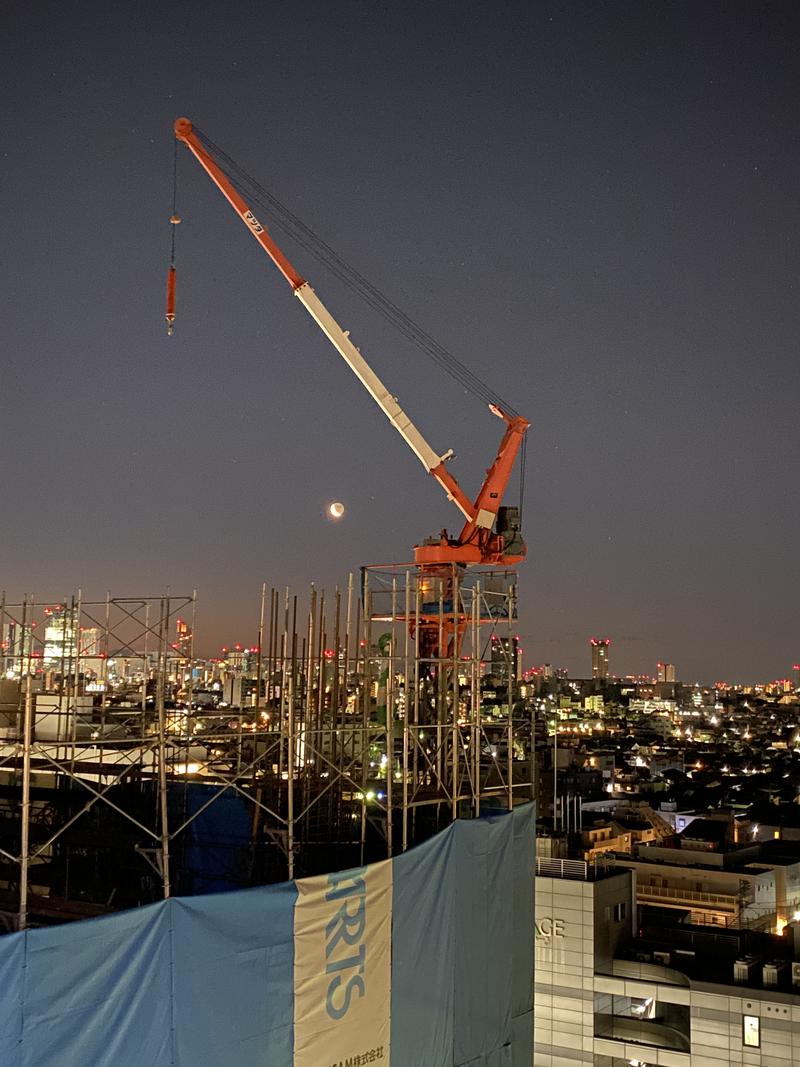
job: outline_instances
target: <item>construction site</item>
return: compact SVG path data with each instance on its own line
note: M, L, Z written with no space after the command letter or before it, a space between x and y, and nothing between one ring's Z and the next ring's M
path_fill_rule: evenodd
M80 593L46 602L32 595L0 601L0 906L6 930L96 915L171 897L283 881L394 857L457 820L513 807L533 798L533 734L530 712L518 698L516 566L526 557L521 525L526 420L412 321L188 121L175 122L175 159L166 317L171 334L176 310L177 153L183 144L201 165L346 365L462 516L462 532L428 537L413 548L413 564L364 568L333 591L269 588L254 591L252 645L220 661L200 660L195 653L196 593L86 598ZM475 500L464 492L447 465L418 429L253 211L255 207L384 315L504 423L504 435ZM502 503L519 455L520 506Z
M238 655L209 664L192 653L194 595L83 600L37 605L33 598L0 605L2 634L0 901L6 930L100 914L179 894L270 883L392 857L456 820L532 799L531 718L515 695L515 584L512 572L481 569L432 576L412 570L368 569L331 594L263 588L252 606L260 619L246 665Z

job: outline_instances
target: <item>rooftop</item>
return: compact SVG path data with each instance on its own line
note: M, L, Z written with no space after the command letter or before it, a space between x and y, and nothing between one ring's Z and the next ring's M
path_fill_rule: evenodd
M567 859L536 857L536 875L541 876L581 881L596 881L620 873L613 863L605 862L602 857L593 862Z
M664 922L663 912L659 909L657 920L643 913L640 936L630 942L619 956L624 961L662 965L685 975L693 981L753 990L764 989L797 994L797 988L793 985L792 964L794 960L794 938L755 931L726 928L718 930L705 926Z

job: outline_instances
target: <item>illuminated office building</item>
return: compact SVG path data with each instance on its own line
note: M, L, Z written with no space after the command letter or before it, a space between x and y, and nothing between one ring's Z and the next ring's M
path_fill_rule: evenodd
M609 678L609 659L610 639L606 638L596 638L594 637L590 639L590 645L592 661L592 679L603 680Z
M674 683L676 680L676 670L674 664L662 662L657 662L657 681L664 683Z

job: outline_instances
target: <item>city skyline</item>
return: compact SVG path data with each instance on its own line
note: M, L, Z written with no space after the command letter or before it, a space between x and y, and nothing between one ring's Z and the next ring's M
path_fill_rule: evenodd
M64 656L68 663L75 655L75 618L85 619L90 625L80 625L80 659L89 662L103 657L127 659L132 655L131 646L110 631L107 638L101 621L106 601L86 602L80 597L59 601L26 597L17 605L0 596L0 657L4 657L16 676L27 659L52 667ZM583 639L583 659L574 663L554 662L536 654L518 631L511 638L519 677L536 675L612 682L624 681L672 683L709 688L753 689L780 686L785 693L800 689L800 664L759 677L745 677L738 673L725 678L710 668L700 675L686 675L677 664L660 659L649 664L629 657L624 650L637 647L635 639L624 636L620 639L591 637ZM258 624L252 629L238 623L224 637L223 645L213 645L201 628L193 632L191 622L176 615L174 629L166 643L171 655L201 663L212 663L258 653ZM493 638L484 658L487 671L495 661L505 663L509 638ZM202 617L202 604L193 597L172 597L173 611L176 601ZM152 626L148 638L152 655L157 656L158 632ZM615 669L611 669L610 650L611 645L623 647L623 656L614 658ZM301 595L297 598L299 619L306 616L308 606ZM164 603L170 602L170 593L165 591Z
M799 657L794 535L800 512L790 473L798 466L797 229L795 102L798 11L790 6L619 7L608 4L460 6L458 19L437 4L400 9L313 5L316 18L253 4L244 37L221 3L205 5L165 33L163 10L145 2L136 13L15 7L9 21L6 254L3 260L6 355L1 404L5 472L2 585L13 600L29 589L46 598L81 586L90 597L174 588L200 591L199 641L211 649L256 628L260 585L331 588L363 564L409 560L413 544L460 519L285 292L278 277L185 151L178 159L177 316L173 338L163 330L163 291L169 248L174 118L185 113L435 337L530 419L519 629L526 659L585 671L589 634L610 633L618 666L639 674L666 657L686 679L755 681L787 676ZM498 443L497 422L291 244L288 250L436 447L456 449L454 472L473 492ZM328 522L325 508L342 501L342 521Z

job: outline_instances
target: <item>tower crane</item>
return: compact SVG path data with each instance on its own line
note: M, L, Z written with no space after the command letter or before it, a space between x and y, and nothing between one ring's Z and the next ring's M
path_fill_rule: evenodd
M519 508L503 506L503 500L515 462L530 424L523 416L509 413L496 403L489 404L490 411L506 424L500 445L474 501L470 500L446 465L454 451L449 450L441 454L431 446L406 413L308 283L298 272L241 195L187 118L178 118L174 125L175 138L188 148L272 261L297 298L412 450L424 468L437 482L462 514L465 523L458 536L450 536L446 531L414 547L414 563L425 569L454 565L512 566L524 560L526 548L520 532ZM175 261L170 266L167 288L167 321L170 333L175 315ZM171 220L173 225L180 220L174 213Z

